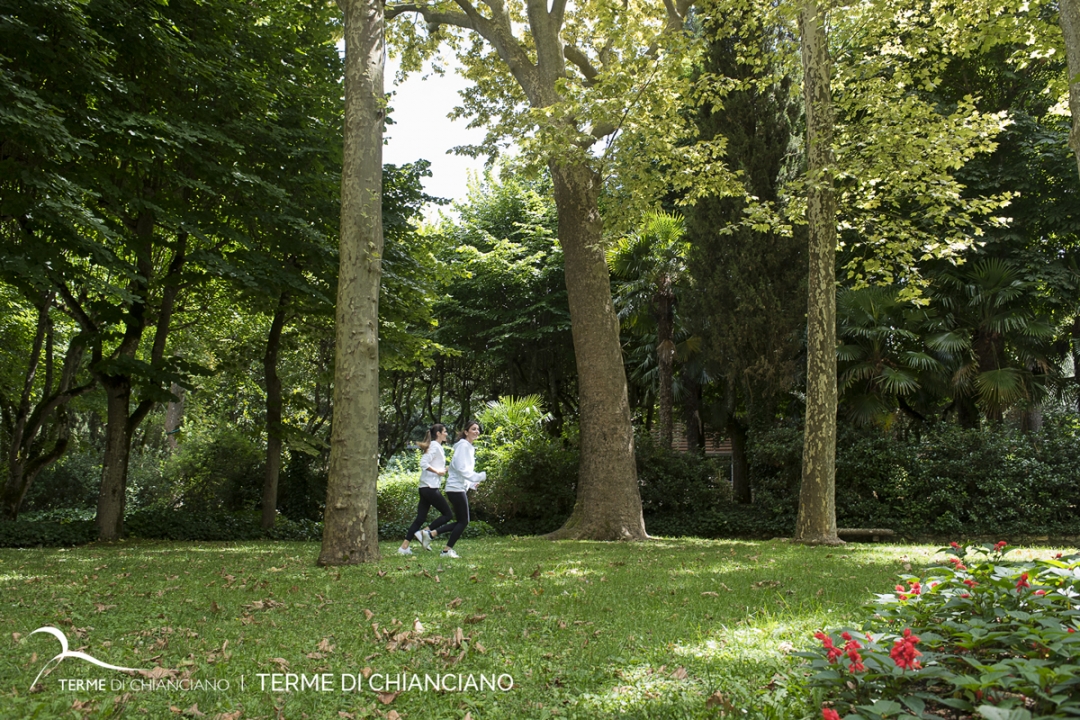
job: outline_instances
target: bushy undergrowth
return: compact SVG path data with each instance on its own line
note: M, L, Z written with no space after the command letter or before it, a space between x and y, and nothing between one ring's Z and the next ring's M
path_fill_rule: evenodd
M1077 717L1080 713L1080 612L1074 602L1080 591L1080 554L1043 560L1015 561L1004 558L1011 548L1003 543L969 546L956 543L942 550L950 553L949 564L929 568L923 576L906 575L894 593L881 596L863 627L816 634L821 647L801 655L809 659L812 670L811 685L824 690L824 720L879 720L899 717L1004 720Z
M1000 534L1032 536L1080 534L1080 483L1080 426L1075 419L1051 418L1040 432L1025 435L1005 427L970 431L948 425L924 431L920 437L903 438L877 430L842 429L837 445L836 482L837 521L840 527L889 527L909 537L988 536ZM795 525L800 477L802 435L799 429L781 428L757 435L752 443L751 472L754 482L754 506L765 522L789 529Z

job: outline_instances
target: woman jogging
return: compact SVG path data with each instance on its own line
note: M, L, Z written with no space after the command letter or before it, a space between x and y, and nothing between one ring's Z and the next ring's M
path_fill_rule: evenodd
M452 518L452 511L446 500L440 492L441 478L447 474L445 455L441 443L447 439L447 428L442 424L434 424L428 431L423 441L417 445L424 452L420 462L419 501L417 515L407 532L406 537L397 552L401 555L413 555L409 542L414 538L420 541L426 550L430 550L430 536L426 531L420 532L421 528L427 517L429 508L433 506L442 514L433 524L443 525Z
M474 488L487 477L485 472L475 472L474 443L481 431L479 423L470 421L454 446L453 454L445 487L446 495L453 507L455 523L445 526L446 521L440 518L431 524L429 528L431 536L448 536L446 547L441 551L441 557L459 558L453 547L469 523L469 507L467 497L467 491Z

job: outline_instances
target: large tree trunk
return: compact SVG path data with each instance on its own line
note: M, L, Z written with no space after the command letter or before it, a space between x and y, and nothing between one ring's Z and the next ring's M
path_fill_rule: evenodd
M551 539L630 540L646 539L634 454L634 442L617 316L612 302L609 273L602 244L602 223L598 207L601 178L584 165L552 165L551 171L558 214L558 234L565 258L565 272L579 389L581 459L575 508L563 527L547 536Z
M266 350L264 357L264 371L266 387L266 411L267 449L262 497L262 513L261 524L263 531L273 528L275 522L282 448L282 385L277 369L281 335L284 327L288 295L283 291L268 334Z
M1073 151L1080 171L1080 0L1059 0L1059 20L1063 35L1066 49L1067 67L1069 79L1069 105L1072 118L1072 127L1069 139L1069 144Z
M325 521L319 565L342 565L379 560L377 506L379 398L378 308L383 240L381 208L382 159L382 132L384 120L384 4L377 0L338 0L344 15L345 59L345 112L341 212L339 291L337 296L334 401Z
M835 462L837 391L835 248L836 243L835 206L832 163L833 116L830 82L830 66L823 10L815 0L806 0L799 9L799 25L807 121L809 260L808 293L808 351L805 430L799 510L794 540L810 544L838 544L835 510Z
M184 409L184 388L173 382L170 386L170 393L177 398L176 401L170 402L166 405L164 424L165 435L171 452L179 449L178 433L183 419Z

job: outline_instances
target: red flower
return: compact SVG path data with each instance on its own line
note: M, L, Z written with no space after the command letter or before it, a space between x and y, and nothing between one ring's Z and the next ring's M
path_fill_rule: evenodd
M828 708L823 708L822 711L823 720L840 720L840 716L835 710Z
M954 565L954 570L959 571L963 570L967 570L967 568L962 562L960 558L956 557L950 557L949 559Z
M979 584L975 581L969 578L964 580L963 583L964 584L970 588L973 588Z
M960 549L960 546L958 542L954 541L950 543L950 546L954 549Z
M1074 633L1076 632L1074 628L1070 627L1066 629L1068 633Z
M820 631L813 636L821 641L826 652L827 659L829 663L834 663L842 656L843 652L840 648L835 647L832 638Z
M972 596L968 593L963 593L959 596L962 598L964 598L966 599L971 597Z
M1023 573L1018 580L1016 584L1016 589L1020 590L1024 588L1030 588L1030 585L1028 581L1028 573Z
M916 658L922 655L914 646L921 641L918 637L912 634L911 629L908 628L904 630L902 638L897 640L890 652L890 657L893 659L897 666L904 670L911 669L915 670L920 669L921 665Z
M1034 592L1034 595L1039 596L1044 596L1046 593L1046 591L1041 589Z
M1007 545L1007 541L999 541L999 542L995 544L994 549L995 552L999 552Z
M848 637L848 641L845 646L844 650L851 662L849 668L851 672L858 672L865 671L865 667L862 662L862 658L858 651L862 647L860 643L854 639L850 639L850 635L845 633Z

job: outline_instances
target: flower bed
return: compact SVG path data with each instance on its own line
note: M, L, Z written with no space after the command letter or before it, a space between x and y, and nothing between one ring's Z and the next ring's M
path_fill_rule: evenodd
M823 691L823 720L872 720L901 717L1004 720L1080 717L1080 580L1080 555L1028 561L1010 561L1004 557L1012 548L1003 543L965 546L955 543L941 550L949 554L948 564L928 568L925 578L906 574L894 593L879 595L874 612L860 630L849 628L815 634L821 647L799 655L809 659L812 670L811 685Z

